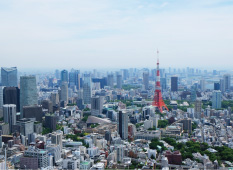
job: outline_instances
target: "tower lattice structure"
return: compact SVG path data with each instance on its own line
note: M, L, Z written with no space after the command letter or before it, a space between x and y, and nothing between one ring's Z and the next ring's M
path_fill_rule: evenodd
M157 51L157 74L156 78L155 93L153 103L152 105L158 108L161 113L163 112L163 108L166 108L164 109L169 110L165 104L163 100L162 95L160 81L160 77L159 62L159 51Z

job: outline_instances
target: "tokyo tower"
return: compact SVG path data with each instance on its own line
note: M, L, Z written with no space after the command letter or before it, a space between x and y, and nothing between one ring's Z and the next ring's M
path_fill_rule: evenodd
M164 109L169 110L165 104L163 100L161 91L160 78L159 63L159 52L157 49L157 74L156 79L155 92L154 99L152 105L158 108L161 113L163 112L163 108L166 108Z

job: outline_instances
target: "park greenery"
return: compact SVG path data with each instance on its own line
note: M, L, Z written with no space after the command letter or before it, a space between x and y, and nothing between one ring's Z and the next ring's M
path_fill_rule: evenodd
M95 124L90 124L92 125L89 127L94 128L100 125L97 123Z
M168 124L168 120L158 120L158 128L165 128Z
M50 133L52 133L52 129L44 127L43 126L42 135L44 135Z
M136 85L124 84L123 86L122 84L122 89L126 90L137 89L141 87L137 85Z
M227 109L229 107L231 107L233 110L233 100L226 100L228 101L224 100L226 101L222 101L222 108Z
M197 123L193 122L192 123L192 130L193 132L195 128L196 130L197 126Z
M137 123L136 126L136 128L138 128L144 124L142 123Z
M162 140L175 147L174 148L175 150L179 150L180 151L182 155L182 159L184 160L187 158L194 159L192 153L196 153L198 152L203 155L205 154L210 157L208 158L212 161L213 161L217 160L221 165L221 161L224 160L233 161L233 149L230 148L225 146L219 147L211 147L206 143L202 143L191 141L186 142L185 144L181 143L177 143L175 139L169 138L163 138ZM207 150L209 148L216 149L217 153L212 153Z
M159 139L155 138L153 139L152 139L150 144L149 145L150 149L154 149L162 151L167 150L167 149L162 142L159 141Z

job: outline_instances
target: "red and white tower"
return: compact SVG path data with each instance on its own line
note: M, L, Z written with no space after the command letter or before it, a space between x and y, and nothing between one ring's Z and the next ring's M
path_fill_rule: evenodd
M152 105L158 108L161 113L162 113L164 108L167 110L169 110L165 104L163 100L161 91L160 78L159 63L159 52L157 49L157 75L155 89L155 93L153 103Z

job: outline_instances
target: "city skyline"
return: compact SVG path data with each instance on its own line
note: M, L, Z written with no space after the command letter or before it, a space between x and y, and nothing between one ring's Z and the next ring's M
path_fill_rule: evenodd
M233 38L231 31L233 27L232 12L233 2L228 0L222 1L218 0L197 1L188 2L184 1L132 1L103 1L99 3L95 1L31 1L24 0L20 1L0 1L0 19L2 26L0 30L1 41L0 42L1 47L0 54L2 61L2 66L9 67L17 66L19 68L42 69L49 68L53 69L58 68L79 68L84 69L97 68L121 68L138 67L143 68L147 67L151 68L156 66L156 49L158 48L160 52L160 61L162 67L186 67L184 66L204 68L230 69L233 60L232 55L233 50L231 46Z

